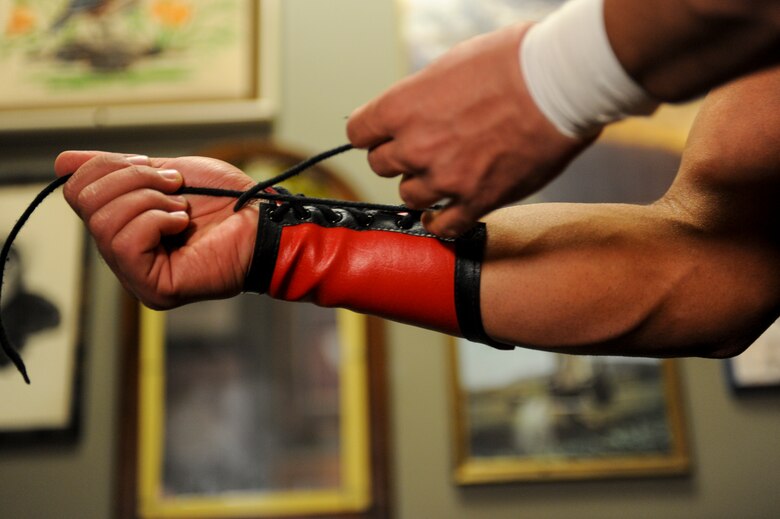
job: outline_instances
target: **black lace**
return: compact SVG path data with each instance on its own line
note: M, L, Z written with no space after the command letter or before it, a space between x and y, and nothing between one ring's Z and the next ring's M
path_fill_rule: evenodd
M396 215L395 224L402 229L409 229L419 220L423 212L440 208L436 206L423 210L412 210L402 205L389 205L308 197L304 195L293 195L283 188L276 187L271 190L269 188L302 172L325 159L352 149L352 145L346 144L321 153L299 163L271 179L258 183L246 191L184 186L178 192L182 194L202 195L238 198L233 211L239 210L252 199L264 199L277 204L270 217L280 221L290 210L298 220L306 220L312 216L306 206L319 210L329 222L336 224L343 218L342 214L332 208L337 208L351 215L361 225L370 226L376 212ZM73 174L68 174L54 180L41 191L25 210L10 232L0 251L0 299L2 296L3 276L12 245L19 232L40 203L59 187L66 183ZM8 337L0 315L0 345L3 351L16 367L27 384L31 384L23 361Z

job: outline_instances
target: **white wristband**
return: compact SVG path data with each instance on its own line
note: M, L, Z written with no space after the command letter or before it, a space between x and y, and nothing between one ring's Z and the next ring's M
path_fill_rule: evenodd
M646 115L652 113L658 105L625 71L616 57L607 38L603 10L603 0L571 0L547 18L533 27L524 38L519 50L520 64L529 93L541 111L562 134L571 137L581 137L594 134L604 125L631 115Z

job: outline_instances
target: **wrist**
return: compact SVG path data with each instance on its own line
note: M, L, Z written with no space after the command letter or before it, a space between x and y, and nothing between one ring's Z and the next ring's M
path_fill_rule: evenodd
M565 136L576 138L594 136L605 125L632 115L646 115L652 113L659 104L624 71L607 38L603 12L603 0L572 0L546 19L531 28L520 43L519 56L521 71L529 93L542 114Z

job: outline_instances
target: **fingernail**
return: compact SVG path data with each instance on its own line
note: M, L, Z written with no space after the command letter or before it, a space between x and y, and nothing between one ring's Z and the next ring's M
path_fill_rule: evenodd
M188 206L188 203L186 197L179 195L175 195L171 196L171 198L174 202L179 204L181 205Z
M171 212L170 215L178 219L189 219L189 214L185 211L174 211L176 212Z
M126 160L132 164L137 165L149 165L150 161L149 157L145 155L134 155L126 157Z
M182 177L179 171L174 169L161 169L163 170L158 170L158 174L162 176L162 177L166 179L171 180L181 181Z

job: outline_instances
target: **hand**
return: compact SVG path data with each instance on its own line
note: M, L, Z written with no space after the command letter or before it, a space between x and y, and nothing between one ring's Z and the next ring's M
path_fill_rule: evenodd
M150 308L163 309L202 299L230 297L240 292L251 260L257 229L257 208L250 205L237 212L233 211L234 199L230 198L174 194L183 183L192 186L245 190L253 184L252 180L235 167L221 161L199 157L188 157L169 159L86 151L69 151L61 154L54 163L57 176L75 172L63 188L65 198L83 220L94 237L99 251L125 287Z
M472 39L458 45L430 66L398 83L382 95L356 110L348 120L347 135L354 146L369 149L368 160L372 169L383 178L401 175L400 196L410 208L421 209L445 199L450 200L445 208L425 221L429 231L447 237L452 237L466 230L488 212L533 193L557 176L571 159L593 140L571 139L559 133L537 108L527 91L518 62L519 45L530 25L522 24Z

